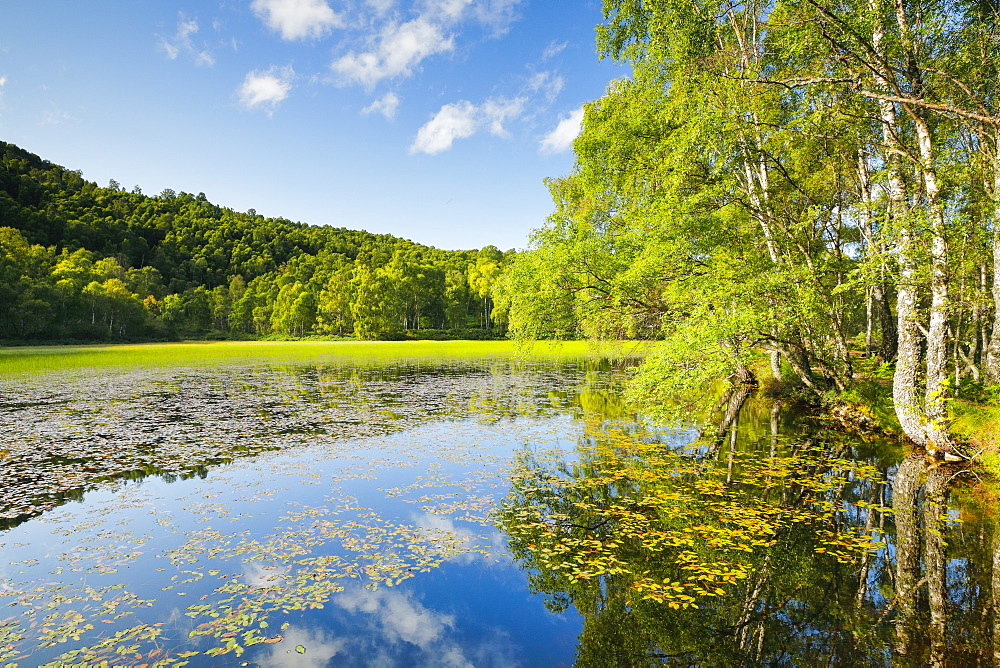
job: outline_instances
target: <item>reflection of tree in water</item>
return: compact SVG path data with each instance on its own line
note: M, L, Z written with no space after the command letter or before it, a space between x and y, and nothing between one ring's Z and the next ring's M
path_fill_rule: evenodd
M0 401L0 419L6 427L0 435L0 530L10 528L69 501L82 499L85 491L121 481L159 476L168 481L206 475L213 466L271 451L393 433L438 420L471 419L486 422L579 413L582 400L616 396L609 390L634 360L503 358L332 360L292 363L278 359L269 363L145 368L67 377L58 374L18 386L19 403Z
M706 430L699 448L685 448L624 423L588 419L574 462L547 459L544 453L525 453L499 516L516 558L528 571L531 590L545 595L554 611L574 606L585 619L576 658L581 666L685 665L992 665L1000 647L1000 540L967 486L956 486L956 469L928 468L918 455L892 464L890 444L864 442L827 428L813 427L808 437L787 435L797 427L780 407L752 401L733 415L732 395L719 405L721 429ZM965 521L957 525L947 508L958 503Z

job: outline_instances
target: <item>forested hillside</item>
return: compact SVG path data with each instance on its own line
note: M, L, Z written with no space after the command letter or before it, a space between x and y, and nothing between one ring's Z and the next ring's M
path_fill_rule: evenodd
M996 4L942 0L864 0L857 2L634 2L605 0L605 23L597 30L600 56L631 63L635 76L615 83L601 99L587 105L574 173L549 183L557 207L547 226L536 233L534 250L520 257L504 278L503 299L513 333L525 338L564 333L663 336L667 344L645 364L638 391L664 405L679 394L730 374L752 383L751 365L760 350L769 350L776 381L792 379L814 397L855 387L859 358L875 358L892 377L893 406L903 433L932 452L954 454L959 448L949 431L949 401L965 388L1000 387L1000 67Z
M497 333L492 316L492 287L509 255L490 246L478 251L443 251L391 236L302 223L239 212L213 204L204 196L165 190L157 196L143 195L137 186L129 192L113 181L105 188L83 179L80 172L59 167L11 144L0 142L0 340L124 340L189 337L352 335L362 338L396 337L416 329L450 330L452 335L491 336Z

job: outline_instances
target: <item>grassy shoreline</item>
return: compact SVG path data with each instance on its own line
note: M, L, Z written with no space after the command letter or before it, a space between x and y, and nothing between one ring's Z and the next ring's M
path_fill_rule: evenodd
M210 362L235 359L264 360L271 358L312 359L323 356L372 360L408 358L449 358L453 359L502 356L547 357L643 357L646 353L645 347L618 343L600 344L585 341L539 342L527 345L506 341L455 340L449 341L417 340L413 341L189 341L172 343L117 344L15 347L0 348L0 377L72 368Z

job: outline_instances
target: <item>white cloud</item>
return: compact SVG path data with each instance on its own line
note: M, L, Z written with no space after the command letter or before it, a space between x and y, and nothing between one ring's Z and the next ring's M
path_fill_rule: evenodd
M245 582L250 586L254 588L265 588L272 587L280 583L288 569L287 566L266 565L255 562L247 562L242 565L242 575Z
M169 59L173 60L179 56L182 49L192 49L191 40L190 36L198 31L198 25L196 21L184 21L183 19L179 21L177 31L171 43L166 40L161 38L161 46L165 51Z
M374 10L377 16L382 16L388 12L395 4L395 0L366 0L366 4Z
M291 81L295 76L293 69L288 66L283 67L273 67L265 71L253 71L248 73L239 90L240 101L247 109L264 108L270 115L279 103L287 98L292 87Z
M284 40L293 40L311 38L320 38L333 29L344 25L343 18L332 10L325 0L254 0L251 5L253 12L266 23L269 28L280 33Z
M267 668L321 668L327 666L332 658L343 651L348 642L344 639L330 638L321 630L309 630L291 626L283 632L284 639L279 643L271 646L269 655L262 656L258 661ZM300 645L306 649L304 655L290 649Z
M79 120L67 112L59 109L56 109L43 112L40 125L63 125L63 124L79 122Z
M372 50L359 53L351 52L334 61L330 67L348 82L356 82L371 87L383 79L410 75L422 60L432 55L449 51L454 48L454 38L445 34L441 25L423 16L401 24L391 23L385 26L379 35L377 43Z
M7 81L8 80L6 76L0 76L0 87L2 87L6 85Z
M192 38L199 30L199 26L196 20L187 20L181 15L175 35L170 40L160 37L160 47L166 54L169 59L175 60L182 54L186 54L194 58L196 64L211 66L215 64L214 56L207 50L200 50L195 46Z
M511 25L518 17L516 9L521 0L481 0L475 5L474 12L479 23L492 29L494 37L499 37L506 33Z
M571 112L569 116L560 120L555 129L546 135L540 142L540 149L543 154L555 154L571 150L574 139L579 135L582 125L585 110L581 108Z
M455 140L472 136L477 130L477 107L466 101L461 101L457 103L444 105L430 121L420 128L414 141L410 148L411 153L421 152L433 155L449 149Z
M565 85L565 81L563 77L551 71L545 71L534 74L528 82L527 87L531 92L541 92L550 103L554 100L563 89Z
M472 0L430 0L427 4L427 10L429 14L435 16L444 21L450 23L458 22L461 18L466 8L472 4Z
M526 98L520 97L515 99L499 98L490 98L480 106L464 101L444 105L426 124L419 129L416 137L410 148L411 153L436 154L450 149L455 140L467 138L484 129L497 136L508 137L504 122L518 118L523 114Z
M568 42L564 42L560 43L552 42L544 49L542 56L542 60L548 60L554 57L563 51L568 46Z
M429 536L443 537L442 547L446 547L448 539L459 542L463 551L448 557L448 561L466 564L481 562L487 566L505 561L508 554L503 536L497 529L490 529L485 536L472 529L468 526L457 524L453 518L430 513L412 517L414 525L426 530Z
M490 98L480 108L483 121L488 128L490 133L502 137L509 136L502 124L508 120L516 119L523 113L525 98L505 99L494 99Z
M381 628L384 637L393 642L403 641L414 645L425 651L442 638L445 631L454 626L455 618L429 609L400 592L383 589L375 591L364 589L342 591L333 601L336 605L353 614L362 613L373 615Z
M380 113L386 118L391 120L394 117L400 103L399 97L394 92L390 92L376 100L362 110L362 114Z
M423 60L434 55L451 51L455 48L455 40L463 23L475 22L492 30L494 35L504 34L511 22L517 18L515 9L522 0L421 0L417 5L419 13L415 18L401 23L396 14L380 28L365 49L352 51L336 59L331 65L331 69L340 76L343 83L358 83L371 87L385 79L412 75ZM386 15L395 4L395 0L367 0L367 4L374 9L376 20ZM278 0L254 0L260 2Z

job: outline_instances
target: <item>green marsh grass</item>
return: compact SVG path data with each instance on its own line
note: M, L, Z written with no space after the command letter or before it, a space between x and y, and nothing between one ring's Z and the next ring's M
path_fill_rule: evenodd
M238 342L206 342L0 348L0 377L86 367L102 367L155 366L201 362L208 363L244 360L340 358L362 360L419 359L448 359L521 356L560 357L642 357L644 349L626 344L611 344L595 345L586 341L542 342L526 345L508 341L403 341L399 342L323 341L242 341Z

